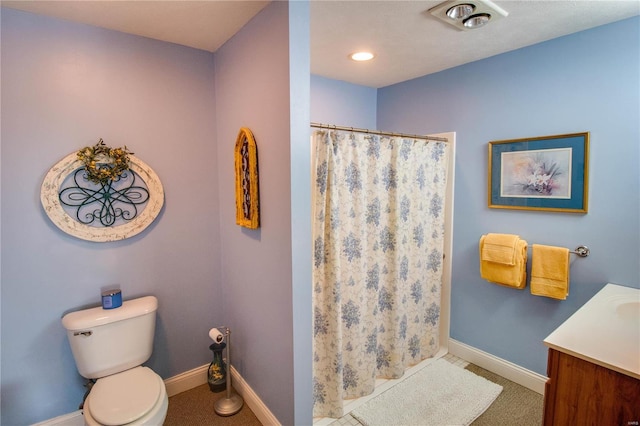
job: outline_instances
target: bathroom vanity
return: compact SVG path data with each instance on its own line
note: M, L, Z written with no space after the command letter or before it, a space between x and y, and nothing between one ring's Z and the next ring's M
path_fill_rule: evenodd
M549 348L547 371L548 380L545 387L544 416L544 425L612 425L631 426L640 424L640 290L609 283L543 341Z

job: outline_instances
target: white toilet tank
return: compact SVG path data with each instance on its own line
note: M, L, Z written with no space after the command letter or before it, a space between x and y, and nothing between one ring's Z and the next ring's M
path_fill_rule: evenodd
M157 299L153 295L140 298L124 301L121 307L113 309L105 309L98 307L69 313L63 316L62 323L67 330L67 334L78 371L84 377L90 379L96 379L117 373L140 365L149 359L152 353L157 306Z

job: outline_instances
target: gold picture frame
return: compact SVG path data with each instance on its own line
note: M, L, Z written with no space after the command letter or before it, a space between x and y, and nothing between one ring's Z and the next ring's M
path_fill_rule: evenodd
M588 213L589 132L577 133L489 142L488 173L488 207L491 208L576 213Z
M260 223L258 165L257 146L253 135L250 129L244 127L240 129L235 145L235 183L236 205L236 223L241 226L251 229L256 229L260 227Z

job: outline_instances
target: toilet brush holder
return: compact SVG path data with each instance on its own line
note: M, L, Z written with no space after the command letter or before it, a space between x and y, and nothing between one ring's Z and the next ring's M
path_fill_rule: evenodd
M243 405L243 400L241 396L231 390L231 380L230 367L231 363L230 348L230 329L227 327L218 327L224 330L224 340L226 340L226 396L216 401L214 405L215 413L221 416L230 416L239 412ZM219 329L211 329L210 336L214 330L217 332Z

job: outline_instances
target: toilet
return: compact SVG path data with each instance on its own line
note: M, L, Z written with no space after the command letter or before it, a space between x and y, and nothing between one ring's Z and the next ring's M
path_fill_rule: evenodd
M97 379L83 405L84 424L92 426L107 425L111 426L134 425L161 425L164 421L168 407L168 397L164 382L161 377L152 370L142 364L148 360L152 352L158 299L152 295L122 302L121 307L113 309L94 308L72 312L63 316L62 323L66 330L78 372L87 379Z

